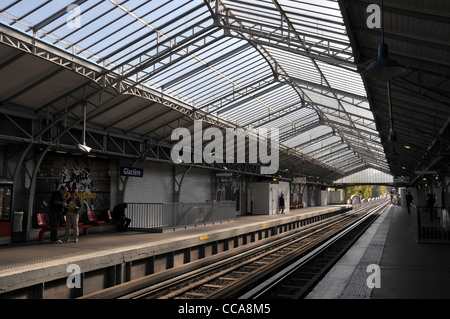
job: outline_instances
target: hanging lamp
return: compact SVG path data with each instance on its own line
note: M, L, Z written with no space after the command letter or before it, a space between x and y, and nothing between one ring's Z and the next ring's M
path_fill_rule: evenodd
M389 58L388 47L384 40L384 17L383 0L381 0L381 42L378 46L378 55L377 60L373 61L362 73L363 76L366 77L383 80L385 81L389 81L393 78L402 74L405 72L405 68L396 61Z
M77 144L77 149L84 153L88 153L90 152L92 148L88 147L86 144L86 103L84 100L82 104L83 120L83 144Z

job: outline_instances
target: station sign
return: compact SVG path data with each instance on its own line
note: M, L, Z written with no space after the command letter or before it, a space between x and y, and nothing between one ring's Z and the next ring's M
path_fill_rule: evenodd
M218 177L218 181L219 183L228 184L230 181L231 180L227 177Z
M405 176L394 176L394 180L393 178L394 183L409 183L409 177Z
M228 184L230 181L233 174L231 173L216 173L216 176L219 183Z
M120 167L120 176L140 177L143 177L144 170L143 168L127 167Z

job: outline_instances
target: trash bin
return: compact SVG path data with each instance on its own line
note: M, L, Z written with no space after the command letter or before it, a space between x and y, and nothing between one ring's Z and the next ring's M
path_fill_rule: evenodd
M22 211L16 211L18 212L14 212L13 219L13 232L22 232L22 228L23 216L24 212Z

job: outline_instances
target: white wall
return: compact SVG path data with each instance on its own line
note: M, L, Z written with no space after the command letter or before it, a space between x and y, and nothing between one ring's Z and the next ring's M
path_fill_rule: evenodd
M251 212L251 202L253 202L253 210L252 214L269 214L269 183L250 183L248 187L249 187L248 192L248 196L249 202L248 211Z
M279 182L279 184L271 184L268 182L264 182L260 183L253 183L249 184L248 194L249 198L248 205L248 210L250 213L250 201L253 201L253 214L260 214L269 215L281 213L278 211L279 199L282 192L284 194L285 202L285 208L284 212L287 213L291 210L289 208L290 198L290 194L289 183L285 182Z
M187 203L198 202L203 202L207 200L211 200L211 184L212 180L211 174L213 171L205 169L192 168L186 175L183 180L180 191L180 197L179 201Z
M321 190L320 193L320 205L323 206L328 205L329 201L329 196L328 198L329 192L325 190Z
M336 191L328 191L328 203L326 204L344 204L343 195L343 191L338 190Z
M128 177L124 192L124 202L132 203L169 203L173 202L173 165L166 163L147 162L137 164L136 167L143 168L144 173L142 178L136 177ZM211 170L206 169L192 168L186 175L183 180L180 191L180 196L179 201L188 203L197 202L203 202L211 199Z
M151 162L146 162L144 163L139 163L135 166L144 169L144 173L142 178L138 177L128 177L124 191L124 202L133 203L169 203L173 201L172 195L173 189L172 181L173 169L171 164Z

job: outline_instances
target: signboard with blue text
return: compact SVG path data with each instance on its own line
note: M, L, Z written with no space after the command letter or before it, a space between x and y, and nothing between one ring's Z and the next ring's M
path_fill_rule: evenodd
M143 177L144 170L143 168L127 167L120 167L120 176L140 177Z

